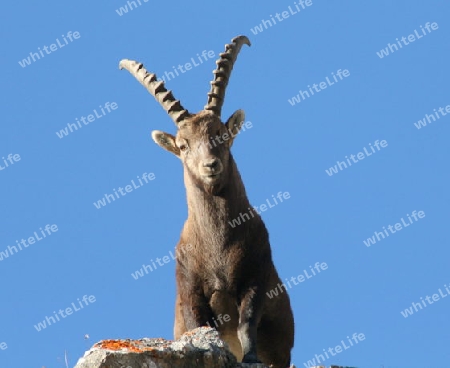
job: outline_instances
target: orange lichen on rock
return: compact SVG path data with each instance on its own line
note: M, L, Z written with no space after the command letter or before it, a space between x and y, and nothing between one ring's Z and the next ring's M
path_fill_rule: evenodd
M134 343L130 341L116 340L104 340L94 345L96 347L109 350L120 350L124 349L135 352L142 352L137 348Z
M141 353L155 350L153 347L143 346L140 341L136 340L103 340L93 346L95 347L108 350L113 350L115 351L124 349L132 352Z

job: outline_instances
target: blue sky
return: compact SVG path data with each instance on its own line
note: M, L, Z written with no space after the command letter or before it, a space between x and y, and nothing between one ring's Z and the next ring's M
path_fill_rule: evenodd
M343 350L323 363L363 367L405 368L440 366L450 359L448 318L450 281L448 257L449 150L450 119L445 109L450 105L448 65L449 3L444 1L363 1L328 2L313 0L303 10L298 1L244 3L233 0L226 4L148 1L125 13L126 0L115 0L106 4L50 1L37 3L28 1L3 4L2 19L1 83L4 120L0 127L0 277L2 281L0 305L0 367L63 367L64 350L72 367L85 350L100 339L155 337L172 338L175 288L173 253L187 212L181 165L176 158L153 143L149 133L156 129L175 133L175 127L162 108L128 72L117 69L122 58L136 59L159 76L207 51L216 55L171 79L166 84L191 112L203 109L216 58L232 38L242 33L250 38L252 46L243 48L233 71L222 114L224 119L240 107L253 126L238 136L232 149L252 204L258 205L280 192L289 192L290 198L262 214L270 235L274 261L283 280L309 272L312 265L325 262L328 268L288 289L297 327L292 361L300 368L328 349ZM134 181L139 187L99 209L93 204ZM168 262L136 280L132 274L151 261L167 256ZM39 331L34 327L57 311L71 308L72 313ZM335 349L354 334L364 334L364 339L346 349ZM16 241L35 239L15 251ZM60 132L79 121L81 128ZM303 91L298 104L288 102Z

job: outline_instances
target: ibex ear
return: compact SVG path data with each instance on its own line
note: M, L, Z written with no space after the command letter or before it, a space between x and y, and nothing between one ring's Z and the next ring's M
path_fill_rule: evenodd
M175 137L171 134L160 131L154 130L156 131L152 131L152 137L156 144L179 157L180 155L180 151L175 142Z
M228 140L230 148L231 147L235 138L239 132L244 122L245 118L245 114L243 110L238 110L232 114L225 124L229 131L231 137L229 141Z

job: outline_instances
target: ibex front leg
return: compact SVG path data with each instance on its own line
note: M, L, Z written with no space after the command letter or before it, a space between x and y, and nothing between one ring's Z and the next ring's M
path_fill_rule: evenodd
M186 329L189 331L198 327L205 326L207 325L207 323L212 321L213 313L203 292L199 290L201 288L190 289L186 288L185 290L180 290L181 309Z
M261 305L262 300L257 287L252 287L247 290L242 299L239 311L238 337L242 346L243 358L242 363L262 363L257 358L257 330L260 318L261 318Z

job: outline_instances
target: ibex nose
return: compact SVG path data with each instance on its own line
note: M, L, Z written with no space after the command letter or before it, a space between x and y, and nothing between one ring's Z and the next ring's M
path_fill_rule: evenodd
M215 159L212 159L204 161L203 166L206 167L213 169L213 170L217 168L219 164L219 160L217 158L213 158Z

